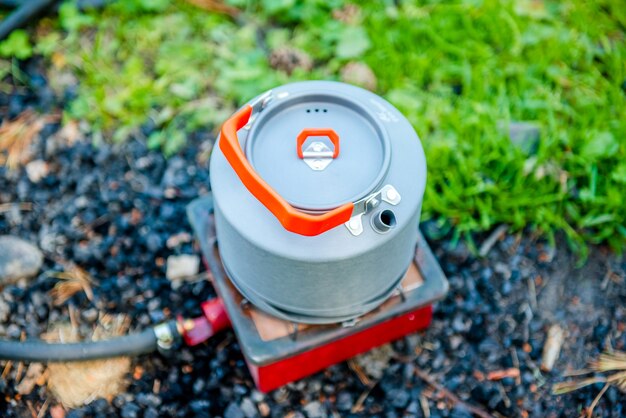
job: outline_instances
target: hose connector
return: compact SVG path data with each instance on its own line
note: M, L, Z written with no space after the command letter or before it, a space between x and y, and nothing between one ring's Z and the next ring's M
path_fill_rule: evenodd
M201 306L204 315L200 317L192 319L184 319L181 317L178 318L178 325L185 344L189 346L195 346L207 340L215 334L231 325L223 302L219 297L203 302Z
M178 346L180 339L181 334L178 328L178 325L176 321L171 321L163 323L157 325L153 328L155 336L157 340L157 348L159 352L163 354L167 354L171 352L174 348Z

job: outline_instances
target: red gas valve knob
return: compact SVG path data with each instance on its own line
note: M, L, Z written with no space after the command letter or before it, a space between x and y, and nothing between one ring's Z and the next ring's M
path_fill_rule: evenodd
M197 345L207 340L220 331L230 327L231 324L222 301L220 298L214 298L202 303L201 307L205 315L194 319L185 319L178 317L180 330L186 345L191 346Z

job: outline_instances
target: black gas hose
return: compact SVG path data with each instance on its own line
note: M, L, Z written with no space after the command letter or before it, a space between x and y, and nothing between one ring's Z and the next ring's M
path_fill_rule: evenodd
M178 330L176 321L171 321L147 329L139 333L104 340L72 343L48 343L42 340L11 341L5 340L0 340L0 360L12 360L34 362L53 362L82 361L124 356L134 356L149 353L159 349L166 351L174 346L181 336Z

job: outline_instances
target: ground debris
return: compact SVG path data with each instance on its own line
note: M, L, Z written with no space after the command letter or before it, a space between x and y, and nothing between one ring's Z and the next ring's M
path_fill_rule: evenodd
M551 371L553 368L555 363L559 356L565 337L565 332L558 324L554 324L549 328L545 344L544 344L542 357L541 368L544 371Z
M166 272L166 277L170 280L177 280L184 279L196 276L198 274L200 262L200 258L196 255L184 254L179 255L175 255L167 257Z
M556 395L563 395L583 388L587 386L604 383L604 385L590 404L586 409L586 414L587 418L591 418L595 408L604 394L612 384L624 393L626 393L626 352L616 351L612 352L606 352L600 355L597 360L590 361L588 368L572 373L577 376L593 373L601 373L612 372L611 374L595 375L592 377L572 380L555 384L552 388L552 393Z
M375 348L368 352L353 358L351 362L355 367L353 370L361 380L366 379L363 383L367 385L371 384L368 377L378 380L382 377L390 361L394 355L394 352L390 344L385 344L385 345ZM366 376L361 373L357 372L357 370L364 372Z
M497 227L485 240L482 244L479 249L479 255L484 258L487 255L498 240L501 239L508 229L508 225L503 224Z
M59 115L40 115L30 110L26 110L13 121L5 121L0 127L0 165L5 164L10 169L14 169L27 163L33 158L34 152L31 146L39 133L43 129L46 124L59 120Z
M93 300L93 293L91 285L93 284L93 280L88 272L73 263L67 263L64 271L62 272L52 274L52 276L60 280L49 293L53 299L53 303L58 306L62 305L79 291L83 291L89 300Z
M28 367L25 375L20 382L17 387L17 392L21 395L26 395L30 394L36 385L41 386L45 384L46 380L45 367L40 363L31 363Z
M507 378L518 378L520 375L520 370L517 368L510 368L508 369L498 370L487 373L487 379L494 381L501 380Z
M421 370L416 368L415 372L417 376L443 395L447 399L455 405L460 406L475 415L481 418L493 418L493 416L483 409L473 405L467 403L462 400L456 395L451 392L442 385L438 383L434 378L427 373Z
M86 404L98 398L111 398L125 390L128 384L126 377L130 370L131 362L128 357L105 359L80 362L52 363L48 365L49 376L48 381L48 386L52 394L67 408L75 408ZM121 335L126 332L128 320L125 316L104 316L92 334L92 340L106 339ZM46 339L51 341L75 342L79 340L71 326L66 325L57 327L55 331L47 334Z

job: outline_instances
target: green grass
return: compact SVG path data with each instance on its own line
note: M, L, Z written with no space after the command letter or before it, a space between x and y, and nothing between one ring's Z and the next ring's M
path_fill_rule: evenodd
M42 24L32 51L47 56L55 73L71 71L80 79L79 96L66 108L66 118L88 121L98 135L118 142L138 133L148 122L157 128L146 140L171 155L183 146L187 132L219 125L238 104L275 85L301 79L338 79L342 67L351 60L368 64L377 76L378 92L400 108L413 124L425 146L429 168L423 216L454 225L457 236L488 230L504 222L516 230L530 226L552 241L556 231L564 231L572 244L584 251L584 243L608 243L619 251L626 242L626 9L622 0L512 1L497 0L429 1L375 1L358 2L361 11L346 22L333 18L332 11L345 7L346 1L296 0L229 1L244 12L236 19L203 11L179 0L124 0L99 13L80 14L70 5L64 6L58 20ZM296 70L290 75L269 66L268 52L285 44L308 53L315 65L313 71ZM540 129L538 148L531 154L511 144L505 128L511 121L530 121ZM0 55L14 56L24 40L21 35L8 46L0 45Z

